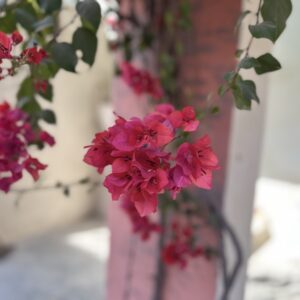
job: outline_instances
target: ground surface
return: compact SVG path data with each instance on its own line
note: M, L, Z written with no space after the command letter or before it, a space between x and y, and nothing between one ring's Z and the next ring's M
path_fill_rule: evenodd
M300 300L300 237L299 233L300 223L300 185L269 179L261 179L258 183L256 201L256 206L265 216L268 222L271 236L268 242L255 253L250 259L248 271L248 282L247 287L246 300Z
M71 229L50 234L19 244L13 252L4 259L0 260L0 300L105 300L105 268L108 255L108 247L109 235L107 229L98 224L87 223ZM270 239L250 258L248 275L247 290L245 300L300 300L300 240L299 236L300 220L300 186L268 179L263 179L258 182L257 195L257 207L266 217L270 232Z
M86 224L81 226L64 231L51 234L22 243L8 256L4 259L0 260L0 300L105 300L105 263L107 259L108 251L108 230L96 224Z

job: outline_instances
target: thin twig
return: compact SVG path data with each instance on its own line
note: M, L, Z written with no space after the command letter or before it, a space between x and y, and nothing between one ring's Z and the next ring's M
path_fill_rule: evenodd
M75 181L72 181L68 183L57 182L57 183L49 185L39 186L35 186L28 188L12 189L11 192L13 193L22 194L35 192L43 190L57 190L62 189L67 187L70 188L77 186L84 185L100 185L101 183L97 181L98 182L93 182L89 180L91 179L85 178Z
M73 17L72 17L70 21L60 28L54 33L53 37L49 42L48 44L50 44L56 40L62 33L63 32L70 26L74 23L79 16L76 12Z

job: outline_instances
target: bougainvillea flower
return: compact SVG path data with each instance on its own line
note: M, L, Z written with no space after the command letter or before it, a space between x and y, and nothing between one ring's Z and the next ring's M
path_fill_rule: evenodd
M120 196L126 192L129 188L132 183L132 178L129 174L125 173L113 173L109 175L108 175L104 181L104 185L112 195L112 200L119 200Z
M212 175L211 171L218 169L218 160L212 149L210 145L210 140L207 135L192 144L186 143L182 144L178 149L176 159L177 164L181 167L185 176L189 178L196 185L201 188L206 189L210 189L212 182Z
M111 154L112 152L115 148L108 142L109 134L107 131L103 131L105 132L98 133L93 141L93 145L87 147L88 149L83 161L90 165L96 167L99 173L102 173L104 168L108 165L112 163L114 159Z
M143 190L141 185L137 185L128 191L127 197L133 202L140 216L143 217L148 215L157 211L158 202L158 198L157 194L152 194L147 191L148 190Z
M29 156L24 162L23 164L25 169L29 173L30 173L34 180L35 181L37 181L39 178L39 171L44 170L47 168L47 165L45 165L41 163L36 159Z
M129 217L132 224L133 232L136 233L140 234L142 240L144 240L144 241L149 239L152 233L157 233L161 231L161 227L156 223L152 221L151 221L149 217L141 217L135 207L132 201L131 201L126 198L122 201L122 207Z
M104 185L112 195L113 200L122 200L130 201L141 218L157 211L158 199L159 195L167 191L171 192L174 199L182 189L194 184L203 188L211 188L211 171L217 168L217 160L211 149L209 140L205 137L192 144L186 142L180 146L175 157L165 149L175 138L177 130L181 132L186 126L191 130L197 127L194 110L189 107L182 111L176 111L174 107L169 105L161 105L152 113L147 115L144 119L136 118L126 120L118 116L114 125L106 131L98 133L90 146L84 158L86 163L95 167L101 174L106 166L111 166L111 172L104 181ZM168 118L178 112L179 118L176 127L172 125L176 122Z
M35 45L35 47L25 49L20 56L24 58L25 57L27 62L30 64L39 64L43 59L47 57L47 53L42 49L38 49Z
M143 93L151 95L155 99L161 99L163 96L163 92L162 88L158 79L153 77L150 73L145 70L140 70L136 68L128 62L123 62L120 66L120 68L123 80L133 89L135 93L139 95Z
M27 114L17 108L11 108L7 102L0 103L0 190L7 192L10 190L11 185L22 178L24 170L28 172L36 181L39 177L39 171L43 170L47 167L29 154L29 147L33 142L48 142L49 145L53 144L53 138L48 133L44 132L40 134L37 134L37 141L36 140L36 133L33 131L29 122ZM44 139L40 139L40 135L44 136Z
M11 38L3 32L0 31L0 59L8 59L12 57L11 54L12 47L12 43L13 43Z
M196 114L194 108L190 106L186 106L188 107L183 108L182 113L182 127L184 131L188 132L192 132L196 131L198 127L200 122L196 119Z
M194 258L205 255L202 245L199 244L199 239L191 223L190 219L183 219L182 217L177 220L176 219L172 221L171 226L172 234L170 239L164 246L162 250L162 258L165 263L169 265L179 265L180 268L185 268L187 264L189 258Z
M168 265L179 264L179 265L182 269L186 267L187 263L187 261L185 257L185 255L188 251L186 244L173 242L165 246L162 251L162 258L164 262Z
M17 31L14 31L11 36L11 38L14 44L16 45L20 44L23 40L23 36Z
M112 145L117 149L123 151L131 151L138 148L148 144L154 146L162 146L167 144L174 138L173 134L169 128L163 124L155 120L148 120L144 121L138 118L133 118L122 125L118 124L116 126L117 130L112 130L111 133Z
M50 146L54 146L55 144L55 140L49 133L45 131L41 131L39 135L39 140L40 140L45 143L49 145Z
M185 175L182 169L178 164L169 171L169 180L168 189L171 193L172 198L175 199L176 199L178 193L180 193L182 189L188 187L192 183L189 177Z
M35 82L34 87L35 91L37 92L46 93L47 89L47 88L49 84L47 80L39 80Z

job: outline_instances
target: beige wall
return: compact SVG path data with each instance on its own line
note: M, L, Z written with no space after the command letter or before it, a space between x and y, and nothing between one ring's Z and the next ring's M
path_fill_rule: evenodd
M57 141L56 147L37 152L36 156L44 163L50 164L48 168L43 174L37 185L51 184L59 180L66 182L77 180L96 173L82 162L84 151L83 147L89 144L96 130L101 127L101 121L97 112L101 104L105 104L106 120L111 109L108 101L110 89L109 85L112 72L112 61L102 37L98 50L96 64L90 69L85 65L79 66L80 74L76 75L62 71L58 75L54 82L55 97L53 106L57 114L58 125L49 127L49 131L54 134ZM10 242L40 234L48 230L74 222L91 213L98 213L102 209L106 198L103 189L93 194L87 193L85 186L72 189L71 198L65 198L59 191L50 191L36 192L25 195L21 200L17 208L15 205L16 196L12 194L6 195L0 192L0 239ZM18 78L0 82L0 99L13 100L18 87ZM31 187L33 183L31 178L27 174L22 182L14 187ZM73 12L66 12L62 17L62 24L66 23L73 16ZM64 34L63 39L70 39L70 32L74 27ZM24 72L21 77L25 76Z

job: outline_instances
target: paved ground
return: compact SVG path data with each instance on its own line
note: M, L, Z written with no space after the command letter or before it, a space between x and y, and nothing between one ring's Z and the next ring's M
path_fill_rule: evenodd
M88 223L62 232L58 232L21 243L12 254L0 261L0 300L105 300L105 268L109 249L108 245L109 235L107 229L97 224ZM251 257L249 267L246 300L300 300L300 239L299 235L300 221L300 186L268 179L263 179L258 182L257 206L265 215L268 221L271 235L270 240Z
M300 185L269 179L262 179L258 182L257 191L257 202L256 206L264 213L268 221L271 235L270 240L250 258L248 273L249 278L247 286L246 300L300 300L300 237L299 233L300 223Z
M107 259L108 251L108 240L109 238L107 229L97 225L85 225L62 232L52 234L20 244L17 249L4 259L0 261L0 299L3 300L105 300L105 263Z

